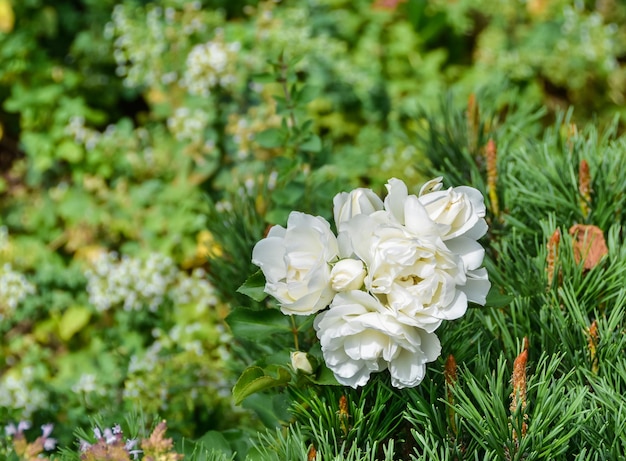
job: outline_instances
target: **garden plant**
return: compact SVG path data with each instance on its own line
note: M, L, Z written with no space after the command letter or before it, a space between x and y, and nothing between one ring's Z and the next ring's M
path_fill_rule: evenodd
M341 460L618 460L626 453L626 143L622 118L626 93L626 6L620 1L536 0L505 2L493 0L0 0L0 458L12 461Z

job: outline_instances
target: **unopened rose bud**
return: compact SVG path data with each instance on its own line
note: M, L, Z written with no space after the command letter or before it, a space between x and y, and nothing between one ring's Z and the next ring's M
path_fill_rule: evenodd
M344 259L337 262L331 271L330 278L332 289L338 292L356 290L360 289L363 284L366 274L366 272L362 261L355 259Z
M306 374L313 374L313 367L307 356L307 353L300 351L295 351L290 354L291 359L291 363L294 370L302 372Z

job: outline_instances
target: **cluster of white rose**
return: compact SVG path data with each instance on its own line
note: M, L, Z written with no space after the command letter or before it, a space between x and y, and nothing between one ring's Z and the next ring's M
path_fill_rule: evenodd
M262 269L266 279L265 291L278 300L282 312L287 315L317 315L314 324L326 364L341 384L357 387L367 384L371 373L389 370L392 384L398 388L417 386L425 376L425 364L440 356L441 347L435 331L443 321L456 319L464 315L469 301L484 305L490 286L486 270L482 265L484 250L477 240L486 233L485 204L479 190L464 186L442 190L441 177L427 182L418 195L410 195L404 182L394 178L387 182L388 194L383 202L372 190L363 188L338 194L334 199L334 218L338 233L334 234L325 219L298 212L291 212L286 228L276 226L254 247L252 261Z

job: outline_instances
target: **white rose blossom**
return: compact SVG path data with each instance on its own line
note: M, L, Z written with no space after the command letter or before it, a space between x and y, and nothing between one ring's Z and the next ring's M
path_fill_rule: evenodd
M363 291L351 291L337 294L328 310L321 313L316 317L314 324L326 364L333 372L339 383L355 388L366 384L372 372L378 372L388 369L391 376L392 385L398 388L417 386L425 376L425 364L435 360L440 355L441 347L436 335L398 322L393 313L380 303L378 299Z
M482 195L479 191L474 188L462 186L441 191L441 176L426 183L420 191L419 201L424 205L430 218L442 228L441 236L442 240L446 240L463 235L475 240L483 236L487 230L487 225L484 218L486 211Z
M425 373L425 364L436 359L442 351L435 331L443 321L458 319L466 312L468 302L485 304L490 285L486 269L481 267L485 249L476 241L486 233L485 207L482 195L477 189L463 186L442 190L441 177L427 182L417 196L410 194L404 181L393 178L386 183L388 193L383 202L372 190L361 188L335 195L333 213L338 233L337 237L331 232L329 223L322 218L295 212L290 213L287 228L274 225L266 238L257 243L253 251L253 263L261 267L266 279L265 291L277 299L284 314L317 315L314 325L326 364L341 384L357 387L367 383L372 372L389 371L393 385L398 388L413 387L421 382ZM298 358L292 354L293 367L300 368Z
M284 314L308 315L313 314L327 307L335 294L330 284L331 263L337 259L338 253L337 239L330 229L329 223L321 217L316 217L298 212L292 212L289 216L286 229L278 225L271 228L267 236L255 245L252 255L252 262L261 268L266 280L265 292L277 299Z

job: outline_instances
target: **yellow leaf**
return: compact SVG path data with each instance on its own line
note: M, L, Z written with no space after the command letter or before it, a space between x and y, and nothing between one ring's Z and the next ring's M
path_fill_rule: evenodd
M13 29L15 20L13 9L11 5L10 0L0 0L0 32L6 33L10 33Z

